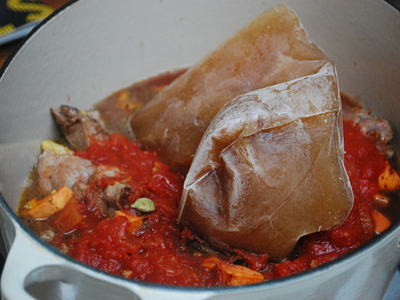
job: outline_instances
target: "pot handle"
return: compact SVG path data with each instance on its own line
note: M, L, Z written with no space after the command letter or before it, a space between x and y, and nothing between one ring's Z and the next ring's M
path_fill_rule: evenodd
M94 272L89 268L78 266L71 264L62 257L46 248L17 225L15 229L16 234L5 263L1 280L1 295L3 300L66 299L117 299L150 300L158 299L169 300L183 300L187 299L202 300L215 296L215 292L209 290L195 291L182 290L135 283L130 284L119 278L111 278L105 274L98 272Z
M1 281L1 293L2 299L9 300L19 299L22 300L32 300L37 299L27 292L26 287L29 283L29 276L33 274L34 271L46 265L54 265L59 264L54 256L55 255L49 255L49 253L40 249L41 245L36 241L29 237L27 233L15 227L15 238L8 254L7 255L2 274Z

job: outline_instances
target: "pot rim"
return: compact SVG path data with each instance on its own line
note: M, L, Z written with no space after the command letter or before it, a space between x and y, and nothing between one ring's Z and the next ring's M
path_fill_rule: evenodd
M129 279L124 277L108 273L85 264L67 255L43 240L28 227L16 214L10 207L0 192L0 205L12 222L15 230L17 231L16 224L31 238L46 250L57 256L62 258L73 265L77 265L89 271L99 275L103 275L114 280L120 280L127 284L134 284L152 289L191 292L198 292L205 291L219 293L238 291L243 291L264 288L271 288L287 285L293 282L305 280L310 277L318 276L334 268L338 268L354 257L360 256L370 251L382 241L386 239L400 229L400 219L393 222L391 226L381 234L376 236L361 246L342 256L334 260L320 266L286 277L271 280L249 285L215 287L193 287L166 285ZM32 29L28 35L22 39L7 58L0 69L0 81L11 62L20 50L35 34L41 28L63 11L81 0L71 0L56 10ZM397 241L397 247L400 247L400 237Z

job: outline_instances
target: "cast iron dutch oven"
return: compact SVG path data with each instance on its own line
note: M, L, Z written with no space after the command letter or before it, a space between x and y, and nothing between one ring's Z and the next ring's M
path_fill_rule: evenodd
M341 89L352 96L358 97L364 106L372 109L376 115L383 116L391 121L396 135L394 145L399 150L400 107L400 14L386 2L375 0L339 0L331 1L309 0L184 0L81 0L72 2L55 13L24 40L17 52L12 55L1 71L0 84L0 214L3 251L7 257L1 281L1 292L3 299L165 299L339 299L381 299L389 285L400 262L400 227L398 222L385 232L361 248L331 263L307 272L287 278L249 286L214 288L182 288L130 281L107 274L76 262L44 243L19 221L15 213L22 188L38 154L41 140L55 138L58 132L49 113L49 108L65 104L85 108L116 91L135 82L166 71L191 65L261 12L283 2L296 11L309 34L337 65Z

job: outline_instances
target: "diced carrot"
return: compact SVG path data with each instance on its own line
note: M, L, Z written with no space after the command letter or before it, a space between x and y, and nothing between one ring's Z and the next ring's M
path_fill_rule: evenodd
M128 219L129 225L127 228L127 232L128 234L132 234L136 229L142 226L144 217L140 217L136 216L124 211L118 210L114 212L116 213L115 214L114 217L123 216L127 218Z
M210 256L205 259L201 265L205 270L210 271L218 266L221 272L221 279L223 284L228 286L241 285L256 283L264 281L264 276L260 273L249 268L243 266L230 264L224 262L219 258L215 256Z
M52 226L60 233L66 233L70 232L75 229L78 224L83 220L83 216L78 208L79 202L74 196L68 202L63 209L54 215L51 221Z
M32 199L32 200L26 203L23 207L23 209L27 209L29 210L34 208L38 205L39 201L35 198Z
M395 190L400 188L400 177L397 173L391 166L387 161L386 166L386 167L382 174L379 176L378 183L381 190Z
M390 227L391 223L391 221L385 216L383 214L376 210L373 211L372 216L374 222L375 232L379 234L383 232L388 228Z
M223 284L230 286L243 285L257 283L264 281L264 276L260 273L246 267L238 265L232 265L224 263L220 263L221 273L221 279Z
M121 273L122 276L126 278L130 278L130 277L133 273L133 271L131 270L122 270Z
M377 193L374 197L374 201L375 205L376 205L381 208L384 208L388 206L390 202L390 198L387 196L380 193Z
M73 192L69 187L65 186L64 186L58 190L54 193L52 194L49 201L54 205L59 208L64 208L69 199L72 197L73 193Z
M35 205L35 199L28 202L33 208L27 210L26 213L27 216L37 219L44 219L48 218L52 216L56 213L63 209L73 194L72 190L68 186L63 186L63 187L41 200L37 202L37 205Z
M215 256L210 256L205 259L201 265L204 268L208 271L210 271L216 267L221 261L222 260Z

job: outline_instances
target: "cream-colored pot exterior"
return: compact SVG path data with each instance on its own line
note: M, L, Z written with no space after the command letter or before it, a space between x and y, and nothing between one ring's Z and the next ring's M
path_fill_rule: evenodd
M272 0L112 0L80 0L69 5L44 22L23 44L2 70L0 80L0 189L2 196L0 202L1 232L5 251L8 255L1 281L1 294L3 299L123 299L275 299L350 299L381 299L390 283L400 262L400 228L398 224L364 247L345 257L318 269L285 279L252 286L202 289L170 287L134 282L108 275L75 262L39 240L15 216L21 190L39 152L41 140L54 138L58 132L49 113L49 108L65 104L86 108L117 90L153 75L192 64L262 11L282 2L296 11L310 35L336 63L342 90L353 96L360 97L362 104L391 121L397 134L400 128L400 14L386 3L378 0L337 0L333 1L305 0L276 1ZM394 142L400 150L398 138Z

